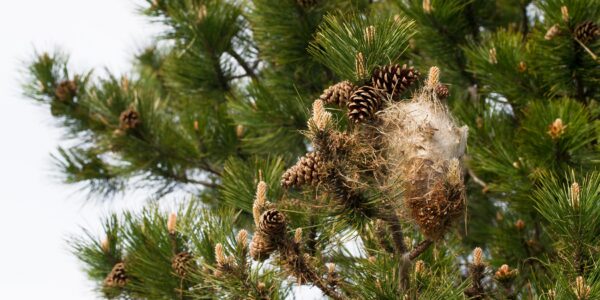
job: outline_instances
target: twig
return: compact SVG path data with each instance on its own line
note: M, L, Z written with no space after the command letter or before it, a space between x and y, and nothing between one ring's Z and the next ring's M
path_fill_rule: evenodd
M414 260L421 254L427 250L433 243L433 241L429 239L425 239L427 240L424 240L415 246L415 247L409 254L409 256L410 260Z
M245 60L238 53L233 50L228 51L228 52L238 63L244 70L247 74L249 76L254 80L258 80L257 76L253 68L249 66Z
M283 260L289 269L294 271L290 274L298 278L299 282L301 282L305 280L313 284L317 287L326 295L335 300L342 300L346 298L336 291L325 282L318 273L306 260L298 244L289 237L286 237L280 246L280 256L284 256Z
M484 188L484 189L487 188L487 183L482 180L478 177L477 176L470 168L467 168L469 176L473 179L473 181Z
M403 234L402 227L398 218L393 209L392 209L389 204L383 208L387 211L380 214L380 218L388 223L391 231L392 239L394 243L394 248L398 254L403 254L407 252L407 248L404 242L404 238Z

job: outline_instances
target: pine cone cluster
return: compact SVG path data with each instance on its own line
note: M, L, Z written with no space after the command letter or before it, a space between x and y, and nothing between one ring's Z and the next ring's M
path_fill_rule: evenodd
M116 288L122 288L126 285L128 281L128 277L126 273L125 266L126 265L122 262L118 262L120 263L115 264L113 268L109 274L107 276L104 282L105 287Z
M299 160L295 165L290 168L283 174L281 183L285 188L293 186L298 187L306 183L313 185L316 185L321 182L323 169L323 162L321 157L318 152L311 152L299 159Z
M338 83L327 88L322 94L319 99L328 104L332 104L340 106L345 106L348 100L356 88L350 81L343 81Z
M375 88L370 86L364 86L357 89L352 95L349 100L347 105L348 109L348 116L350 120L356 123L362 122L366 120L371 119L374 115L380 108L382 103L382 99L383 95Z
M77 89L77 83L73 80L65 80L61 82L60 82L56 88L55 90L55 94L56 98L60 101L65 102L72 100L76 95Z
M121 113L119 120L120 120L120 128L124 130L133 129L137 128L141 123L141 118L140 120L139 113L133 108L129 108Z
M250 255L254 260L263 261L267 259L271 253L275 251L276 247L271 242L268 236L258 230L253 237L252 241L250 245Z
M600 34L600 28L597 24L592 21L586 21L577 25L574 31L574 34L577 39L584 44L587 44L596 40Z
M375 88L386 92L392 99L396 99L410 87L419 77L419 73L413 67L409 67L405 64L401 66L399 64L395 64L376 68L373 72L371 79L372 85Z
M184 251L175 255L172 260L172 265L171 265L173 270L178 276L182 278L186 276L187 272L191 266L193 261L193 257L192 254L186 251Z

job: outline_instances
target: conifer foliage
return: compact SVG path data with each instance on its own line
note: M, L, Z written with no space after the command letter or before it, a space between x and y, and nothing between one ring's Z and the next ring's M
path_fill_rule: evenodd
M71 239L72 248L102 297L131 299L287 299L304 295L296 286L312 287L332 299L600 299L600 177L599 32L600 4L599 0L479 1L447 0L332 1L265 0L245 1L225 0L148 0L142 14L168 27L154 45L138 54L130 74L95 76L92 71L72 74L66 54L35 53L23 91L31 98L46 105L77 146L58 149L54 157L67 182L86 186L91 197L109 198L141 188L154 200L176 190L190 195L169 214L156 200L138 211L115 212L105 219L101 237L87 230Z

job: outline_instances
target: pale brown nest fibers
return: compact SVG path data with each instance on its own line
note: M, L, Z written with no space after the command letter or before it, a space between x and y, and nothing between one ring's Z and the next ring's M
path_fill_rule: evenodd
M397 189L399 185L403 191L404 212L417 224L424 235L433 240L441 238L453 220L461 215L465 206L465 189L462 177L462 158L465 152L468 127L458 127L447 109L435 91L438 86L439 69L432 67L426 85L414 95L412 100L392 103L378 115L382 122L380 128L385 150L385 163L387 170L388 185L383 188L387 190Z

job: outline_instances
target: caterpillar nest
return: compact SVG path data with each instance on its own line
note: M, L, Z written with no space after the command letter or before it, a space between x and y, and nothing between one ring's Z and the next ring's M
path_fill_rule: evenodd
M385 164L388 171L389 186L396 186L399 182L404 192L403 203L407 214L419 227L422 233L428 238L434 240L440 239L453 221L462 215L465 205L465 189L462 176L462 158L465 152L468 130L468 126L458 127L445 105L441 103L434 89L438 86L439 68L432 67L425 87L415 94L412 100L392 103L379 114L383 124L380 129L383 136L386 153Z

